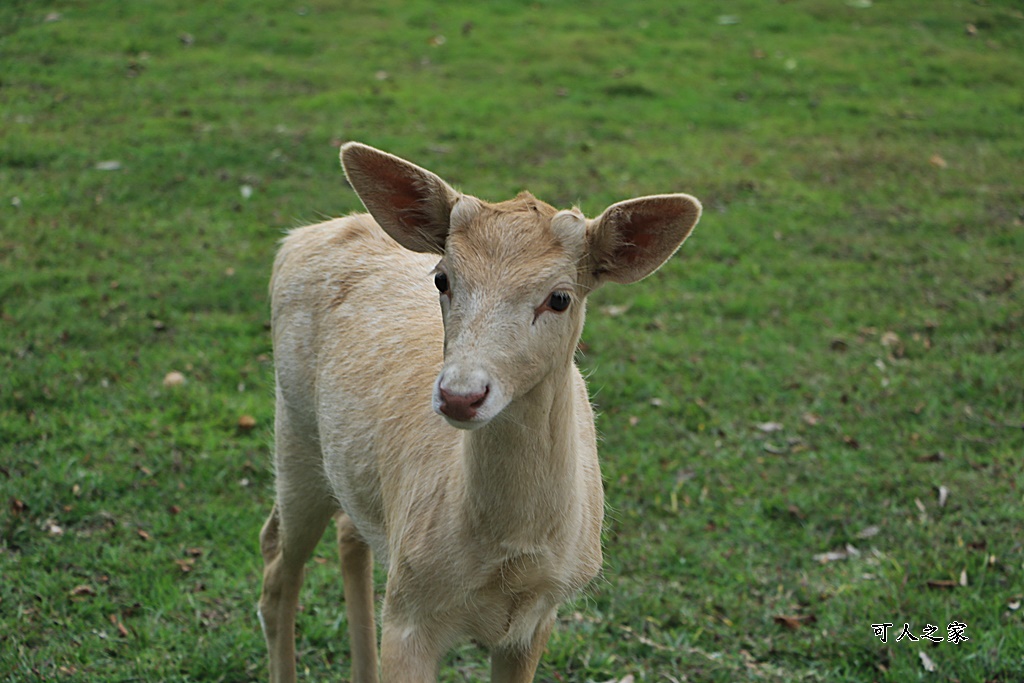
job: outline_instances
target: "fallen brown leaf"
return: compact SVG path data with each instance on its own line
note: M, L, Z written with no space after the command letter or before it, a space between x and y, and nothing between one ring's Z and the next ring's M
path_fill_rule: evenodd
M941 462L945 457L945 453L941 451L937 451L929 455L921 456L915 459L918 462L924 463L929 462Z
M821 417L814 413L810 412L806 412L802 414L802 419L808 426L815 426L821 422Z
M877 535L880 531L880 527L876 525L872 525L865 528L856 534L856 538L864 539L871 538Z
M112 625L116 627L121 637L127 637L130 635L128 629L124 625L120 619L116 614L110 614L108 618Z
M601 313L610 317L618 317L626 313L631 308L631 304L626 304L622 305L612 305L604 306L600 308Z
M670 649L670 648L660 643L654 641L635 631L634 629L627 625L623 625L619 628L628 635L633 637L638 641L657 650L666 651Z
M843 560L849 556L843 549L839 551L831 551L814 555L813 559L823 564L834 561Z
M70 591L69 594L74 597L90 596L94 596L97 594L94 588L89 585L83 584L77 586Z
M953 589L958 586L958 582L951 580L927 580L927 587L935 589Z
M791 630L795 630L806 624L811 624L816 622L816 617L812 614L807 615L778 615L774 617L774 622Z
M186 382L185 377L181 372L175 371L171 371L166 374L163 380L163 387L174 387L183 385Z

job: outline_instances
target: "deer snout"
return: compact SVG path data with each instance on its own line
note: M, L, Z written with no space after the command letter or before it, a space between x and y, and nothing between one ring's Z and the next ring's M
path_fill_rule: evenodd
M490 392L490 386L486 385L482 392L467 394L454 393L447 390L442 386L438 388L440 401L438 408L443 415L460 422L467 422L473 419L487 398Z

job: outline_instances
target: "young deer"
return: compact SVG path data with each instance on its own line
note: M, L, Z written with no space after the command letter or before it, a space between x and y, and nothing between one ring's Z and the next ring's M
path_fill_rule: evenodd
M459 193L437 176L406 161L364 145L349 142L340 153L350 183L369 211L293 231L283 242L271 277L273 336L276 365L276 503L259 538L265 565L259 613L269 648L271 681L295 680L294 626L304 565L332 517L336 519L352 650L352 678L359 683L376 682L378 661L372 577L373 554L387 568L380 665L383 681L433 681L443 654L458 641L471 638L491 650L493 682L531 681L554 622L557 606L589 582L600 570L603 493L587 387L572 358L584 324L585 297L605 281L632 283L650 274L673 254L699 220L699 201L684 194L649 196L615 204L591 221L575 209L559 211L526 193L496 205Z

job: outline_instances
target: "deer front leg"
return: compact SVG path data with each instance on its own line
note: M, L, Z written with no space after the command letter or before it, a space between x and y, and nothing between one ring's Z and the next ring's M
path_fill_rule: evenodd
M265 562L262 591L259 603L258 613L268 647L271 683L293 683L295 679L295 621L305 564L330 519L329 514L319 519L315 517L302 519L302 523L287 525L282 521L280 508L275 505L260 534L261 550Z
M337 534L350 636L352 665L352 683L377 683L377 650L374 605L372 551L361 536L348 515L342 514L336 518Z
M491 654L491 683L528 683L534 680L535 673L553 627L556 613L552 612L550 616L544 619L538 626L530 643L523 648L495 648Z
M382 618L381 659L381 671L383 683L434 683L437 679L440 661L446 644L439 642L438 636L443 630L443 625L437 624L433 627L414 623L411 619L404 618L393 609L390 598L394 587L394 579L389 582Z

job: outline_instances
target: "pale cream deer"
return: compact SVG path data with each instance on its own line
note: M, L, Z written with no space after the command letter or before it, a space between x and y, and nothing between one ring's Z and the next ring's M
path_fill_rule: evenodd
M685 194L649 196L615 204L591 221L575 209L558 211L526 193L496 205L461 193L427 170L370 147L350 142L340 153L350 183L369 211L295 230L283 241L272 275L272 314L276 375L276 503L260 535L265 567L259 612L269 648L271 681L295 680L295 620L304 565L332 517L336 517L351 644L352 679L359 683L377 682L378 660L371 558L387 569L379 663L383 681L435 681L441 657L457 642L473 638L491 651L492 682L531 681L561 604L600 572L603 496L592 409L573 355L583 327L586 296L604 282L630 283L649 275L674 253L700 218L700 202Z

